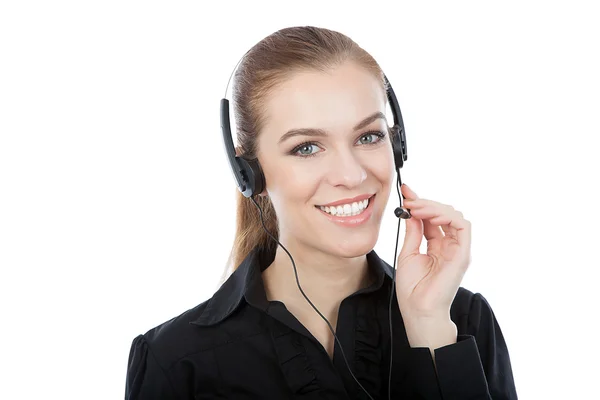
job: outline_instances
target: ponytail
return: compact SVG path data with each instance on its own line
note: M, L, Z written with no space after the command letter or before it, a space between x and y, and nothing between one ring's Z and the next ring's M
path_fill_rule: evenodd
M277 244L265 231L261 222L259 211L252 201L246 197L236 188L237 205L235 238L227 263L227 268L222 277L221 282L225 281L229 271L233 272L249 254L254 249L258 247L265 248L269 250L275 250ZM277 239L279 239L278 225L275 211L269 197L256 195L254 199L261 209L265 226L270 233Z

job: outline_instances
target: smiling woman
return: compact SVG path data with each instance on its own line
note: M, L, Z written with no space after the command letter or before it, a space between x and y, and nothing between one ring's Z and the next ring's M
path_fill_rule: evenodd
M407 233L396 271L373 251L397 169L398 127L389 128L385 115L389 89L383 72L373 58L346 35L326 29L313 27L296 27L279 30L255 45L243 58L237 70L233 93L238 148L236 154L257 163L265 184L248 198L238 191L236 236L230 256L233 272L209 300L133 339L127 376L126 399L290 399L295 398L370 399L395 398L517 399L506 343L491 308L484 297L458 286L468 263L471 224L454 208L418 197L404 185L402 189L416 216L407 220ZM418 253L423 234L428 240L428 255Z
M256 140L256 153L267 183L265 190L259 195L275 207L278 223L278 237L291 253L300 257L310 254L310 258L335 265L343 258L355 263L373 248L378 238L381 220L394 180L394 166L391 142L387 136L388 129L385 117L386 97L381 72L377 76L355 62L347 61L338 65L332 65L327 73L319 71L303 71L290 75L265 97L262 111L265 121ZM374 198L366 215L373 216L359 223L335 224L315 207L335 203L342 206L339 210L351 214L352 201L343 200L378 193L382 194ZM244 204L254 205L246 200ZM356 228L348 231L349 226ZM332 220L340 221L339 217Z

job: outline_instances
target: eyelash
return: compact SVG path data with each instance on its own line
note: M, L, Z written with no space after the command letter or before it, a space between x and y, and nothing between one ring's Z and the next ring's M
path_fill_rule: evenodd
M302 155L296 154L300 149L306 146L311 145L317 145L316 142L309 141L300 144L291 150L290 154L301 158L309 158L317 155L319 152L306 155ZM359 137L359 139L366 136L373 135L377 136L379 138L376 142L368 143L365 145L375 145L379 144L386 135L386 134L380 131L370 131L366 132Z

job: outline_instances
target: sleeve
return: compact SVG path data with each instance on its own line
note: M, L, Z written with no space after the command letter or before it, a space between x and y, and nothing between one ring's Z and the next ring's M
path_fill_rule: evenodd
M435 367L428 348L410 348L411 365L414 369L414 390L425 398L444 399L518 400L508 350L501 329L488 302L480 293L472 295L465 323L457 322L458 331L457 342L435 350Z
M125 400L141 400L178 399L173 387L163 369L157 361L144 335L140 335L133 339L129 355L126 379Z

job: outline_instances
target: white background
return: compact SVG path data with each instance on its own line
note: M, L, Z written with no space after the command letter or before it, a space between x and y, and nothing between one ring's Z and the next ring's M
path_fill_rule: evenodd
M509 348L519 399L576 399L593 397L599 371L598 328L598 174L599 46L600 30L594 2L393 2L251 2L157 2L153 1L39 2L13 1L0 5L0 240L1 368L0 398L110 399L123 397L128 354L132 338L208 299L218 286L233 239L236 189L222 149L218 111L229 75L245 51L271 32L291 25L318 25L346 33L378 60L396 90L406 126L409 155L401 176L420 196L455 206L473 223L472 262L462 286L483 294L493 307ZM394 252L397 198L391 196L376 251L391 264Z

